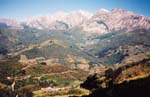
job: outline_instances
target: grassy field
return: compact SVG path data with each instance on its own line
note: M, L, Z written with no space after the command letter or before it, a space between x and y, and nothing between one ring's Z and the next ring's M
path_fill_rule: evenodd
M0 77L1 75L0 82L0 93L1 97L9 97L13 95L19 95L22 97L24 97L24 95L32 94L33 95L36 97L43 97L43 95L49 96L66 95L74 95L78 94L79 95L88 93L86 90L79 88L80 84L85 80L88 75L88 72L83 70L77 69L71 69L68 67L61 65L52 65L54 66L35 64L37 65L31 65L27 68L24 68L25 66L18 62L5 60L6 61L0 61ZM52 91L54 92L48 91L42 91L41 88L45 89L48 87L54 87L62 90ZM12 85L14 84L14 91L12 91Z

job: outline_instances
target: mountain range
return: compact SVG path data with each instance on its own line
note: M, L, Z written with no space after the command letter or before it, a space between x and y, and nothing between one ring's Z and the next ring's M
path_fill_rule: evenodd
M42 16L32 17L21 22L16 20L10 19L0 19L1 26L3 24L11 28L18 28L23 29L26 27L34 28L39 29L59 30L67 30L72 29L77 27L82 29L84 31L91 33L91 32L100 33L105 33L110 32L113 30L120 30L125 29L132 30L138 28L150 29L150 17L147 17L140 15L134 13L123 9L114 9L110 11L105 9L101 9L96 12L97 13L92 13L85 11L79 10L81 11L76 11L68 13L64 12L59 12L48 15Z
M57 97L127 97L149 97L150 75L150 17L143 16L124 9L114 9L110 11L105 9L101 9L96 12L92 13L85 11L63 12L59 12L43 16L32 17L22 21L12 19L0 18L0 97L50 97L48 96Z
M143 57L149 55L149 50L150 42L149 44L150 38L149 40L150 32L150 17L148 17L131 12L127 10L121 9L114 9L110 11L105 9L99 9L96 13L92 13L80 10L81 11L76 11L68 13L64 12L59 12L52 14L44 16L33 17L25 20L26 21L19 21L11 19L0 19L0 42L1 46L0 47L1 59L10 58L19 60L19 56L24 55L30 59L34 59L38 57L43 57L47 60L54 58L58 59L61 64L71 64L66 62L66 58L70 57L75 61L72 63L77 65L75 59L83 59L87 62L83 63L79 61L80 65L83 64L95 64L99 65L102 64L107 65L111 65L123 63L124 65L127 61L126 60L134 61L131 57L141 56ZM59 53L56 51L59 50Z

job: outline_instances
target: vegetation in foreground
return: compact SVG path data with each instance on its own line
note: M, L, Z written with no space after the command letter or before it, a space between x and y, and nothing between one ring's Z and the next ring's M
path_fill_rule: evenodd
M86 81L82 84L81 83L81 87L82 87L91 91L92 92L90 95L86 96L81 96L84 97L149 97L150 95L148 90L150 89L150 61L148 60L142 60L142 61L131 64L130 64L123 66L120 67L115 70L114 70L110 68L109 69L105 71L104 75L96 74L92 76L89 76Z
M77 94L75 95L87 94L88 92L87 90L81 89L77 87L85 80L88 75L88 73L89 72L78 69L71 69L65 66L61 65L52 65L54 66L47 65L43 65L39 64L33 65L26 67L26 65L22 65L21 63L14 61L2 60L4 61L0 61L0 77L1 75L0 82L0 97L17 97L15 96L22 97L33 97L31 96L39 97L48 96L65 95L72 95ZM40 96L39 94L40 92Z

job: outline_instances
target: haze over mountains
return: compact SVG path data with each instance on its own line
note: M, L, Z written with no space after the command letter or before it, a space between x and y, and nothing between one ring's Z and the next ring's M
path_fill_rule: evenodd
M3 23L10 27L18 28L22 29L25 27L29 27L39 29L59 30L68 30L77 27L83 30L84 31L91 33L93 32L96 33L105 33L110 32L113 30L119 30L126 29L130 30L138 28L150 29L150 18L140 15L134 13L126 10L120 9L114 9L110 11L105 9L101 9L96 12L97 13L92 13L85 11L79 10L81 11L67 12L69 13L63 12L56 12L56 13L44 16L32 17L22 22L16 20L8 19L0 19L0 23Z

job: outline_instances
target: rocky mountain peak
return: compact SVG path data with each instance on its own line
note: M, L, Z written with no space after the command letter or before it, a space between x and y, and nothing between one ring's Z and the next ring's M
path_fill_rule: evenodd
M94 13L95 14L85 11L81 10L77 11L69 12L71 13L65 12L59 12L43 16L32 17L32 18L26 20L22 23L18 22L20 21L9 19L0 19L0 23L3 23L13 28L23 28L22 24L29 27L34 28L41 29L60 30L66 30L78 27L82 28L83 31L91 33L99 33L101 34L110 32L113 30L120 30L124 29L131 30L142 28L146 29L150 29L150 18L140 15L134 13L127 10L121 9L114 9L110 11L105 9L101 9Z
M20 22L14 19L10 19L2 18L0 20L0 24L4 24L9 27L14 28L21 29L22 27L20 24Z

